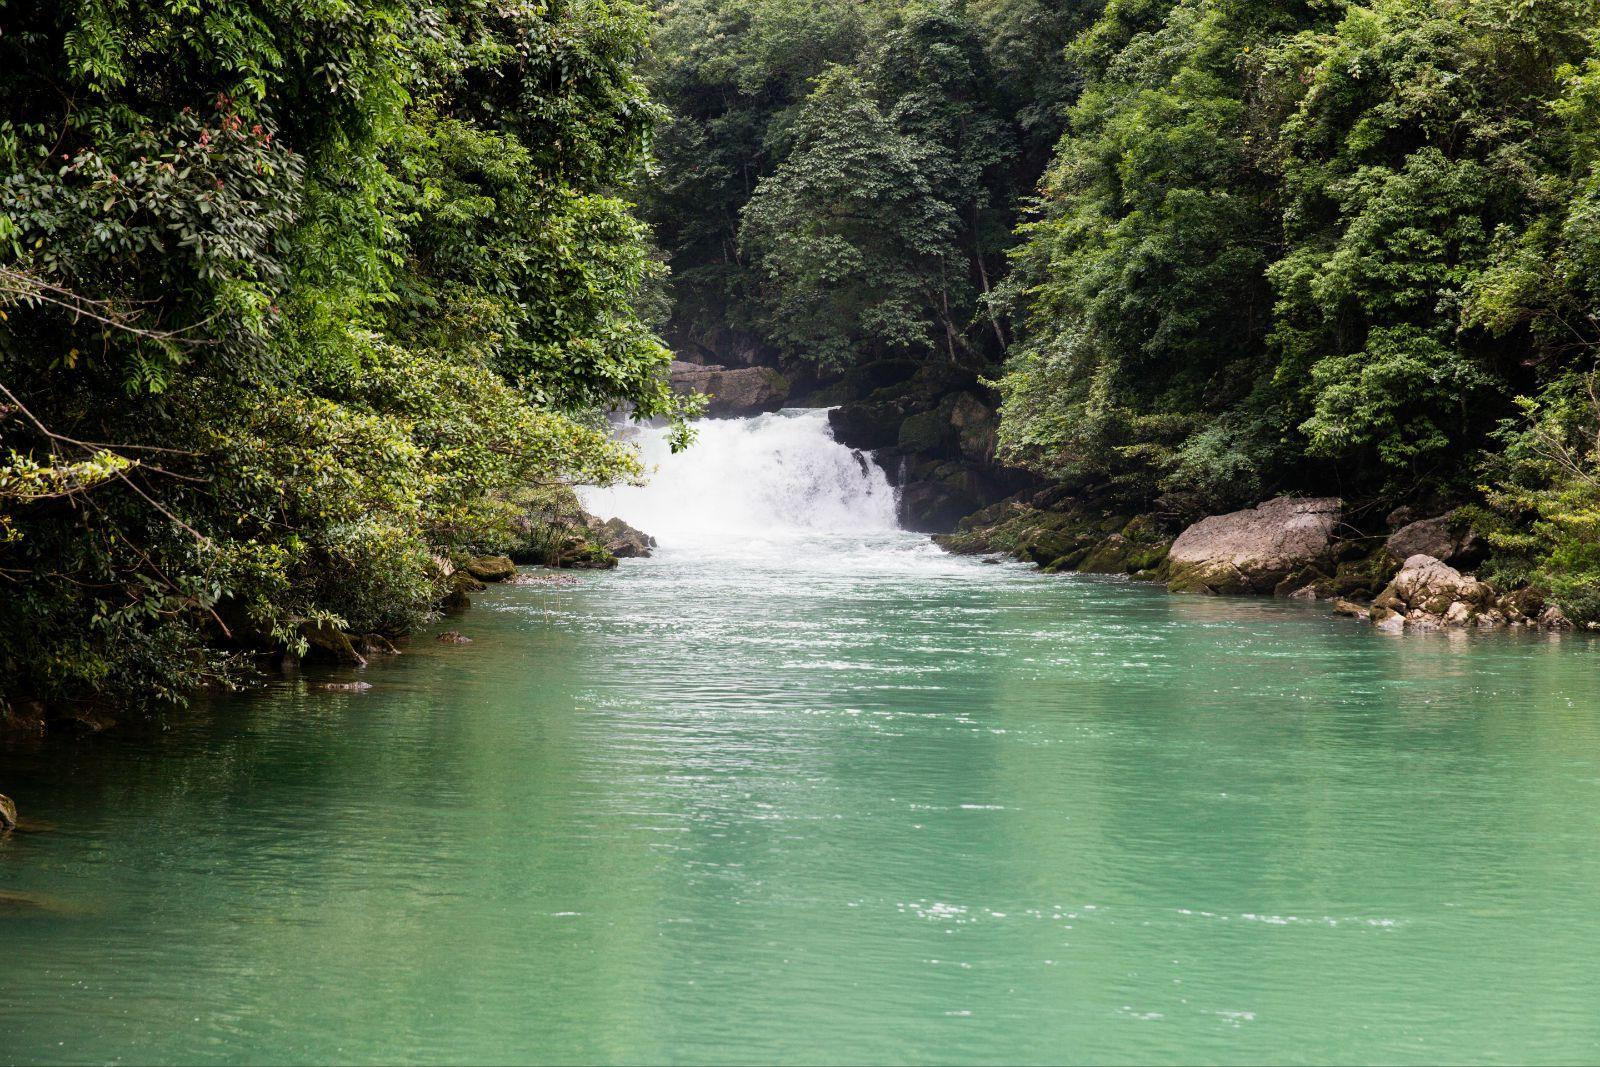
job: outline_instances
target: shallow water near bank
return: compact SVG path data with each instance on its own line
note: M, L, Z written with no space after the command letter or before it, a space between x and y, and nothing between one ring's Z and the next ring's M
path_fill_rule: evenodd
M57 829L0 842L0 889L41 903L0 917L0 1060L54 1062L661 1062L1327 1062L1572 1062L1600 1058L1600 658L1591 640L1496 633L1387 637L1305 604L1176 596L1123 580L1063 576L951 557L893 526L881 474L823 440L815 412L712 427L709 452L667 459L655 487L594 496L639 524L658 507L661 552L573 586L496 587L450 625L474 638L460 647L419 636L402 656L359 674L375 688L346 695L311 687L357 674L312 674L211 704L162 735L0 751L3 790ZM739 480L791 486L752 504Z

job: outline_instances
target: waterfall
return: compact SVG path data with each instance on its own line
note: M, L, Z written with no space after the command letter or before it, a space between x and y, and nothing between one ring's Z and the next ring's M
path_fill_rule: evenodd
M822 534L869 534L897 531L895 494L883 470L869 457L832 439L825 409L788 409L751 418L700 421L695 442L686 452L671 454L662 429L630 427L622 432L639 447L649 475L647 485L582 490L584 507L604 518L618 517L657 538L663 548L757 540L768 542Z

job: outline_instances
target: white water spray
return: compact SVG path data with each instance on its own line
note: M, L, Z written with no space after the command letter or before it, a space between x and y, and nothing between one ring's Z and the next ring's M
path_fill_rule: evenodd
M697 440L686 452L670 454L662 429L629 430L630 439L639 445L649 476L648 485L583 490L584 507L604 518L616 516L656 537L665 549L751 541L782 542L818 535L859 535L898 531L894 491L882 469L869 457L832 439L824 409L790 409L746 419L708 420L697 424Z

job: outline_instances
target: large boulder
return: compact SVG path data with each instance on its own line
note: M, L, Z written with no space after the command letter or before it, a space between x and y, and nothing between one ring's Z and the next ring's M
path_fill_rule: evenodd
M710 397L706 414L712 417L728 418L749 416L776 410L782 406L790 391L790 383L783 375L769 367L751 367L731 368L715 365L675 361L671 364L670 381L672 390L680 395L701 393Z
M875 450L897 445L902 424L906 418L904 406L895 401L850 402L829 411L830 429L835 440L851 448L867 450Z
M486 555L471 558L463 565L463 570L479 581L494 583L507 581L516 575L516 564L506 555Z
M1485 556L1483 539L1455 514L1451 513L1409 522L1390 534L1386 542L1387 551L1397 560L1402 561L1417 555L1427 555L1453 565L1473 565Z
M1424 629L1463 627L1482 620L1481 625L1497 625L1504 621L1504 615L1496 605L1495 594L1489 586L1430 555L1416 554L1406 559L1400 570L1372 604L1373 618L1388 619L1395 615L1402 617L1406 626Z
M586 515L585 520L592 538L601 545L612 555L618 558L645 558L650 556L657 543L655 538L642 532L616 517L603 521L593 515Z
M1341 503L1337 498L1306 499L1280 497L1251 509L1206 518L1186 529L1172 544L1168 557L1168 586L1175 591L1214 593L1261 593L1275 591L1288 579L1328 565L1332 557L1334 533L1340 517Z
M1454 554L1457 542L1450 530L1447 515L1409 522L1388 536L1385 546L1395 558L1403 561L1422 554L1445 562Z

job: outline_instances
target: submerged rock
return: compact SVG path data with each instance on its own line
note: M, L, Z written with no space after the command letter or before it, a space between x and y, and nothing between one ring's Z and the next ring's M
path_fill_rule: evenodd
M1391 610L1383 610L1374 619L1374 628L1382 633L1397 634L1404 630L1406 621L1403 615Z
M1334 535L1342 504L1337 498L1304 499L1279 497L1255 508L1206 518L1187 528L1173 543L1167 558L1169 588L1175 591L1214 593L1264 593L1273 591L1293 576L1305 576L1308 569L1329 564L1332 554Z
M318 687L330 692L363 692L372 688L371 683L360 681L340 683L324 683Z
M44 917L67 914L67 911L54 902L44 897L6 891L0 891L0 917L22 918L27 917Z
M472 643L472 639L457 631L446 631L438 635L437 639L440 643L461 645L469 643Z
M648 558L657 544L655 538L633 527L618 517L602 521L596 516L586 514L585 519L590 537L616 558Z

